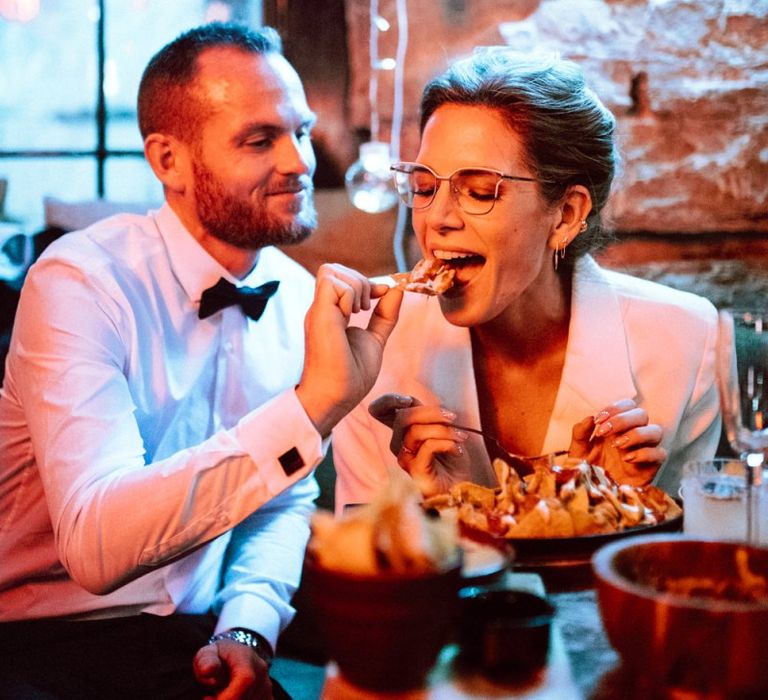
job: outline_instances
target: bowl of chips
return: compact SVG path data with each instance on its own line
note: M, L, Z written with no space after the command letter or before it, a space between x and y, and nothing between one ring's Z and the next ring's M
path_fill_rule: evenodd
M304 572L307 593L318 628L330 658L335 661L344 679L361 688L383 692L399 692L423 687L439 653L450 637L457 614L459 601L458 592L462 584L462 562L455 525L429 517L421 508L415 486L401 475L373 503L348 510L340 519L327 512L318 512L312 521L312 532Z
M636 537L614 542L598 550L592 559L600 611L609 640L621 656L625 668L636 676L639 684L657 690L664 688L669 696L688 697L768 697L768 550L738 543L701 540L682 535L657 534Z

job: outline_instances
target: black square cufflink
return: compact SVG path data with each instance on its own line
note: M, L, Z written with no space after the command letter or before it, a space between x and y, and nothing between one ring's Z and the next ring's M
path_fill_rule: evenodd
M305 466L305 463L296 447L293 447L278 457L278 459L286 475L290 476L300 469Z

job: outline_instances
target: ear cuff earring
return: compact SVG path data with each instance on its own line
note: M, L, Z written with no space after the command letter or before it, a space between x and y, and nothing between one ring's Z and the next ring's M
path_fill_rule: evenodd
M565 251L569 241L567 237L564 237L561 242L557 246L553 255L553 264L555 272L558 268L559 262L565 258ZM585 232L588 228L588 222L583 218L580 222L579 233Z

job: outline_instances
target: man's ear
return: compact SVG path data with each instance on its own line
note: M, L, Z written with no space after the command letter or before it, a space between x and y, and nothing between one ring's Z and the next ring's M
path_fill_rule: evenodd
M184 194L191 181L191 161L188 146L174 136L157 133L152 133L147 136L144 142L144 150L146 159L156 176L166 188L180 195Z
M586 230L586 220L592 209L592 202L591 195L588 189L582 185L572 185L567 191L565 197L558 207L555 225L548 239L548 246L553 250L564 249L575 238Z

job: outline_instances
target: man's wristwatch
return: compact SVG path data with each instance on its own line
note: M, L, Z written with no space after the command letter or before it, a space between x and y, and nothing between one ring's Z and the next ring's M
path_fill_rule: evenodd
M270 667L274 654L270 644L263 636L251 630L243 628L233 628L228 630L215 634L209 639L209 644L226 639L231 640L249 647Z

